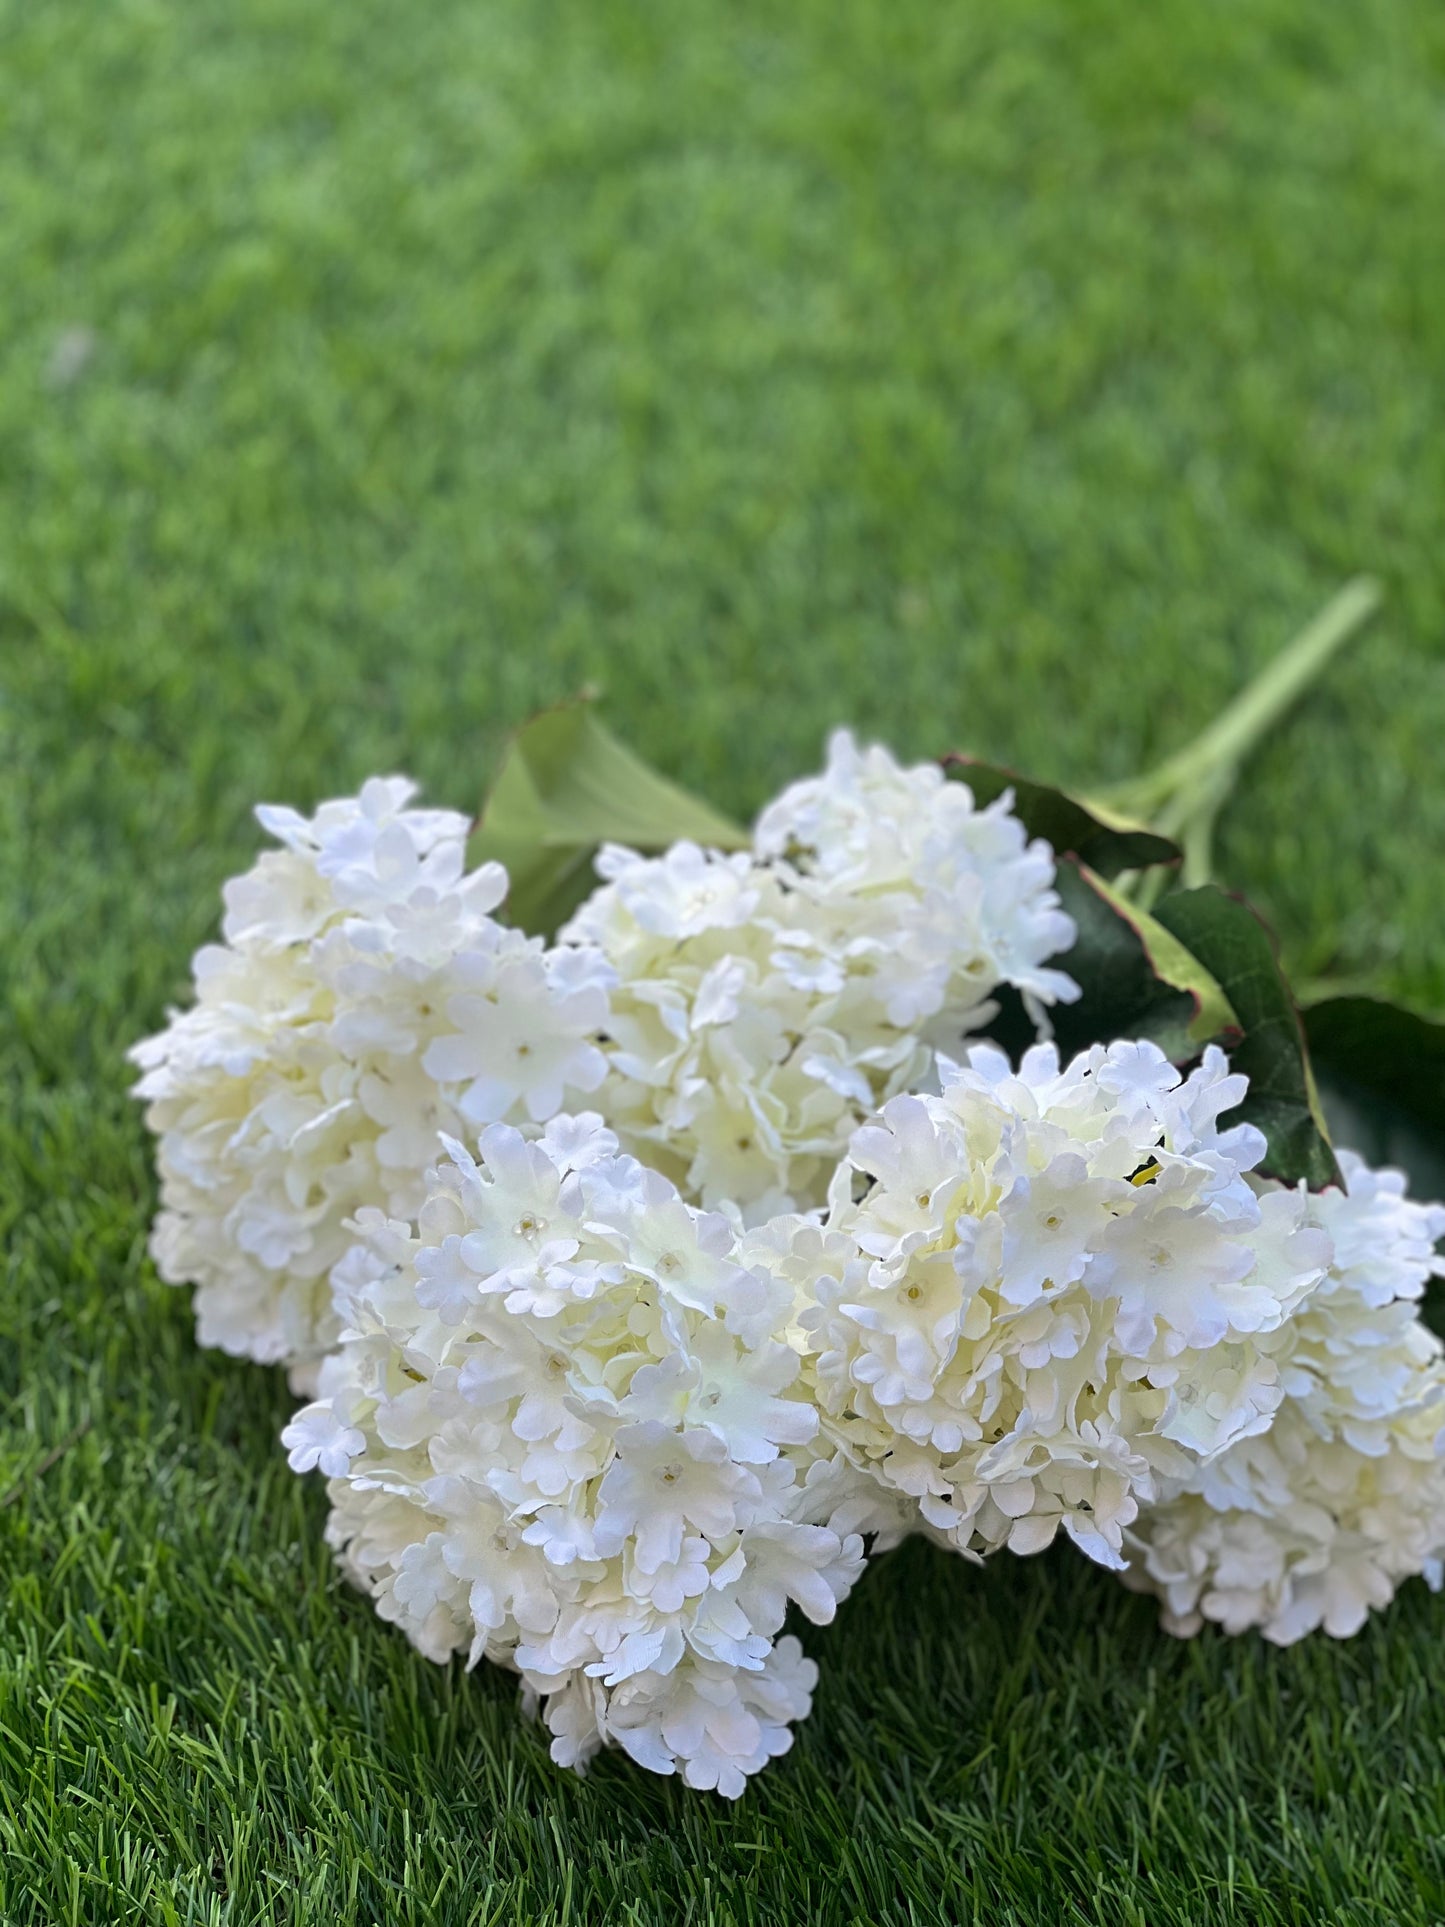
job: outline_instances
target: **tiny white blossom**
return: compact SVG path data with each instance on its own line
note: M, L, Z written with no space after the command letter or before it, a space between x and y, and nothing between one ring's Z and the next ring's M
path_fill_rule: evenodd
M313 1405L298 1412L281 1434L291 1469L301 1474L318 1468L327 1478L345 1478L351 1461L365 1449L365 1435L356 1428L344 1424L330 1407Z

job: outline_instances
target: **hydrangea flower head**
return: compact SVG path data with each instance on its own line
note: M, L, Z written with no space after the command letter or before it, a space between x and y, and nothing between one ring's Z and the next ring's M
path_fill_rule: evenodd
M790 1723L807 1714L815 1671L793 1640L777 1639L790 1603L824 1623L859 1575L872 1502L845 1461L818 1440L818 1417L786 1337L792 1292L749 1254L726 1219L691 1208L661 1175L622 1155L598 1118L559 1120L533 1142L503 1124L483 1131L475 1159L457 1142L433 1175L417 1231L366 1213L371 1262L355 1266L344 1336L323 1372L321 1395L285 1432L294 1466L331 1474L331 1537L348 1572L425 1653L440 1659L457 1650L515 1668L544 1711L558 1761L581 1766L601 1744L618 1745L645 1765L729 1795L791 1740Z
M939 1096L898 1096L854 1136L822 1229L806 1219L771 1227L769 1238L795 1246L791 1265L824 1432L885 1488L913 1499L930 1531L963 1552L1040 1550L1060 1527L1095 1560L1123 1567L1123 1534L1162 1471L1189 1466L1266 1426L1284 1391L1269 1341L1324 1272L1330 1241L1304 1224L1304 1199L1288 1191L1258 1197L1244 1176L1265 1148L1253 1126L1218 1127L1246 1087L1214 1049L1186 1080L1152 1044L1119 1044L1091 1049L1062 1069L1050 1045L1030 1050L1016 1073L995 1049L975 1046L965 1067L945 1065Z
M1438 1587L1445 1550L1445 1348L1418 1317L1418 1303L1429 1275L1445 1270L1435 1246L1445 1234L1445 1208L1410 1201L1401 1173L1372 1170L1350 1152L1339 1154L1345 1184L1308 1199L1309 1217L1333 1240L1333 1263L1271 1343L1284 1397L1269 1429L1167 1484L1131 1528L1129 1584L1159 1593L1168 1630L1191 1635L1209 1620L1232 1632L1255 1628L1284 1645L1319 1627L1338 1637L1356 1632L1371 1610L1386 1606L1403 1579L1420 1573Z
M1073 944L1075 930L1055 894L1053 852L1028 838L1005 796L983 810L935 765L904 770L880 747L863 751L842 731L831 740L825 773L788 789L759 817L752 850L725 855L680 842L659 858L607 846L597 862L603 882L562 935L600 949L617 972L607 1079L596 1100L631 1152L657 1165L711 1209L727 1204L752 1225L778 1211L820 1204L852 1130L890 1096L926 1081L936 1045L952 1049L991 1015L998 986L1014 984L1033 1008L1078 995L1073 981L1045 961Z
M364 1205L402 1216L418 1209L439 1131L504 1118L542 1120L601 1081L606 1066L595 1039L606 1018L609 970L592 951L552 952L492 919L508 881L496 863L465 872L466 818L409 807L415 788L401 777L371 780L357 798L324 802L312 818L263 805L257 816L282 845L225 887L224 945L205 947L195 959L195 1004L133 1052L158 1149L162 1202L152 1250L165 1279L193 1285L200 1342L264 1362L286 1361L305 1376L339 1331L329 1279L355 1240L348 1221Z

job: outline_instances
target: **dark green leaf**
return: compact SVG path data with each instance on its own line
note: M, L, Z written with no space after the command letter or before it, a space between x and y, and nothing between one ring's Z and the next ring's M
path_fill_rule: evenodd
M1086 802L1062 790L1027 779L1006 768L956 752L942 759L946 775L966 783L981 807L993 801L1006 790L1013 791L1015 811L1031 835L1045 838L1060 856L1071 855L1104 878L1160 864L1178 864L1182 854L1178 845L1138 822L1094 801Z
M1313 1077L1300 1015L1279 966L1275 944L1265 925L1248 905L1213 886L1168 895L1156 907L1155 915L1217 979L1234 1009L1243 1034L1231 1048L1232 1065L1250 1078L1249 1096L1236 1115L1256 1123L1269 1143L1263 1171L1288 1183L1304 1178L1314 1190L1340 1180Z
M592 859L600 843L612 841L645 851L658 851L683 838L713 848L734 849L748 844L747 832L642 763L604 727L586 699L538 714L513 735L469 849L472 862L495 860L506 865L511 881L506 911L513 922L531 932L551 935L593 887Z
M1389 1164L1405 1168L1418 1195L1445 1196L1445 1023L1379 998L1351 994L1326 999L1304 1010L1304 1022L1325 1105L1340 1137L1373 1164Z
M1058 1048L1066 1058L1094 1043L1124 1038L1150 1038L1177 1062L1189 1061L1211 1038L1234 1035L1234 1013L1216 981L1174 936L1149 915L1126 903L1100 876L1067 857L1058 865L1057 882L1063 904L1076 923L1079 935L1074 948L1052 961L1073 976L1083 992L1077 1003L1055 1007L1051 1013ZM1032 1039L1032 1028L1020 1008L1006 1001L1001 1020L990 1028L995 1039L1015 1054Z

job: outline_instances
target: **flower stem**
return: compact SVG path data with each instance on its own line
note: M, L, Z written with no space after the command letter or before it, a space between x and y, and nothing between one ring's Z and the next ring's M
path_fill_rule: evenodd
M1270 729L1297 700L1347 641L1357 634L1381 604L1381 589L1374 579L1362 576L1351 580L1194 741L1152 771L1101 793L1100 800L1180 841L1184 850L1182 882L1192 888L1210 880L1213 823L1235 784L1240 767ZM1146 878L1141 876L1136 887L1148 893Z

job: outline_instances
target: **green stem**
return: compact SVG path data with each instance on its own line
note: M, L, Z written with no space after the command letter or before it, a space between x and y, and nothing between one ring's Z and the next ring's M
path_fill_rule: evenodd
M1212 845L1214 828L1219 814L1234 786L1238 766L1228 765L1216 769L1207 787L1202 787L1193 806L1184 816L1178 831L1184 854L1181 869L1181 884L1188 889L1197 888L1210 881L1212 870Z
M1165 833L1182 833L1195 811L1212 802L1211 816L1216 814L1241 764L1277 720L1293 704L1345 642L1358 632L1379 607L1382 593L1376 580L1361 576L1348 583L1298 636L1255 678L1195 740L1151 772L1104 792L1104 800L1122 811L1155 823Z
M1179 881L1187 888L1197 888L1211 879L1213 833L1217 818L1233 789L1242 763L1274 724L1299 697L1343 644L1361 629L1381 603L1381 590L1373 579L1359 576L1346 585L1301 633L1259 674L1194 741L1153 771L1102 793L1100 800L1182 844L1183 859ZM1143 909L1150 910L1173 879L1163 866L1117 878L1115 889Z

